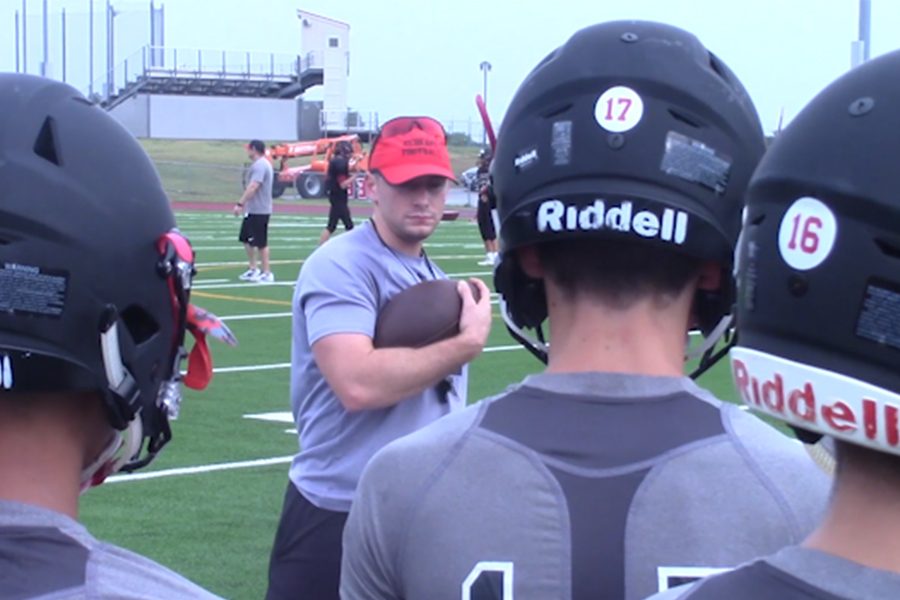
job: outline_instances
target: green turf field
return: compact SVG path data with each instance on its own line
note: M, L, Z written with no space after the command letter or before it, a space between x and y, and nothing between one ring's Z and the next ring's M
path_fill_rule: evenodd
M146 472L162 475L142 480L118 480L91 491L83 498L82 519L96 536L149 556L226 598L258 599L264 595L268 557L287 480L287 459L297 448L296 435L286 432L293 424L244 418L248 415L289 411L290 306L293 284L303 259L313 250L324 223L322 217L274 216L269 233L276 284L262 285L238 282L237 276L246 269L244 250L235 241L240 221L230 216L211 213L179 213L179 224L194 242L199 266L192 301L224 317L241 342L236 349L213 343L218 374L208 390L202 394L188 392L179 420L174 425L174 440ZM469 396L472 401L495 393L541 367L526 351L517 349L497 317L486 351L471 367ZM490 283L488 269L477 265L484 253L474 222L444 222L428 245L430 255L451 277L480 276ZM720 397L732 399L734 395L723 362L701 380ZM181 473L172 469L221 465L222 470ZM263 464L239 464L269 458Z

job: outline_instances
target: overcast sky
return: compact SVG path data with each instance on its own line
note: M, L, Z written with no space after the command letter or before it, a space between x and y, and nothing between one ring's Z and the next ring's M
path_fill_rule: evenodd
M603 21L630 18L664 21L693 32L734 70L752 94L767 132L774 129L783 106L786 122L823 87L850 67L851 44L858 32L858 0L514 0L417 0L165 0L166 42L168 47L246 50L299 54L299 28L295 12L298 7L350 23L351 75L349 97L353 109L378 111L382 121L400 113L431 114L443 120L477 118L473 97L483 88L479 63L485 59L493 65L488 82L488 105L498 122L522 79L541 58L581 27ZM86 89L88 0L49 0L52 17L51 37L52 74L61 78L60 9L68 12L67 73L72 84ZM121 14L116 20L118 61L148 41L148 2L113 2ZM900 48L900 1L872 0L872 56ZM0 0L0 70L15 70L15 11L21 8L22 0ZM28 70L38 73L41 51L40 0L28 0ZM96 0L95 80L104 62L102 0Z

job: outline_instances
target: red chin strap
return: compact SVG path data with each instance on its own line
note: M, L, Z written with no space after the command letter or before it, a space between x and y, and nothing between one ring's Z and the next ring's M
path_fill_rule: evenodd
M188 358L188 370L183 379L184 384L191 389L202 390L207 387L213 376L213 360L206 339L208 335L231 346L236 346L238 342L236 338L227 326L215 315L192 304L187 307L187 329L196 340Z

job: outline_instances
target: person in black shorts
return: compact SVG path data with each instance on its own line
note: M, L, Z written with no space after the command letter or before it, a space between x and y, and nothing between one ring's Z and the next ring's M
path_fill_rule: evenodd
M349 160L352 153L352 146L347 142L340 142L337 146L333 157L329 162L327 176L330 207L328 221L326 228L321 234L319 244L323 244L329 239L336 229L339 220L347 231L353 230L354 225L351 218L348 201L348 189L354 181L349 172Z
M496 209L496 201L490 181L489 169L491 162L491 154L485 150L480 153L477 175L477 188L479 192L479 200L477 210L477 221L481 237L484 243L486 255L478 264L491 266L496 263L498 256L498 246L496 229L492 212Z
M252 163L249 169L249 177L244 193L235 205L233 211L235 216L244 215L239 235L239 241L243 243L248 257L248 270L238 277L242 280L263 283L274 283L274 276L270 269L270 256L267 233L269 221L273 210L272 185L274 176L272 166L265 154L265 146L261 140L252 140L247 146L248 156ZM258 262L263 270L257 268Z

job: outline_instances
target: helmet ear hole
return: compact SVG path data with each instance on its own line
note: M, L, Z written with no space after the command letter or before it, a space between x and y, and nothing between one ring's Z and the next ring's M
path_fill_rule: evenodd
M126 327L134 342L138 346L148 341L156 335L160 331L160 326L153 316L142 307L138 305L130 305L121 313L120 317Z
M60 167L60 162L55 141L54 128L54 123L52 117L47 117L44 122L38 135L33 148L35 153L42 158Z
M711 69L720 77L725 80L730 82L730 78L727 74L727 72L723 65L716 55L709 51L709 61Z

